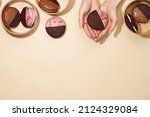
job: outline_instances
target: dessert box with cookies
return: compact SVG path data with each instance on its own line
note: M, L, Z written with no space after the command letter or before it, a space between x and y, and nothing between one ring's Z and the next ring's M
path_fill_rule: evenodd
M5 30L9 33L14 36L19 36L17 37L29 35L33 33L37 27L39 22L39 16L37 8L31 3L25 0L14 0L9 2L4 6L3 10L2 8L2 13L1 15L2 19L2 23Z
M124 14L125 23L128 28L133 32L135 33L143 36L148 35L150 34L150 1L148 0L136 0L132 2L131 2L127 7Z
M5 4L3 9L2 10L1 19L2 17L2 23L5 30L10 34L17 37L23 37L31 35L38 27L40 22L40 15L38 11L39 10L45 11L43 13L47 14L50 18L45 21L45 30L48 34L50 36L53 38L60 38L65 33L66 27L66 22L60 17L61 13L64 13L67 8L68 8L70 1L71 0L37 0L37 4L39 7L37 8L34 4L27 0L12 0L14 1L10 1Z
M38 10L41 10L45 12L42 12L50 16L50 18L45 21L45 31L53 38L59 38L65 33L67 26L67 22L65 22L65 20L60 17L70 5L70 0L36 0L37 6L39 6L38 8L32 3L27 0L12 0L7 3L2 10L2 15L1 15L3 27L8 33L18 37L23 36L27 36L31 34L38 28L40 16ZM130 31L140 35L149 35L150 33L150 1L148 0L135 0L129 4L125 10L124 15L124 21L126 25ZM87 22L92 29L99 30L101 31L105 29L109 23L109 16L104 11L100 10L95 10L88 14Z

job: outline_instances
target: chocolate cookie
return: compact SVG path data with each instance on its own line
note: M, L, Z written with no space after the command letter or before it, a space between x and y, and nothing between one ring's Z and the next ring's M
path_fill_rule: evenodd
M39 2L39 6L45 11L49 13L54 13L58 12L58 11L60 7L60 6L57 0L40 0Z
M126 16L125 14L125 22L128 28L132 31L136 33L137 31L138 33L138 26L135 21L133 16L131 14L127 14Z
M49 19L46 24L46 30L49 35L54 38L58 38L62 36L65 32L66 28L66 24L64 20L59 17L53 17Z
M9 27L14 28L18 26L20 22L20 14L18 10L14 7L6 7L3 12L2 14L3 18L3 22L5 26Z
M144 4L140 4L136 5L136 6L133 10L133 16L135 20L139 23L146 23L150 18L150 7L148 5Z
M88 16L87 21L90 27L96 30L104 30L106 27L108 23L108 16L104 11L100 10L95 10L91 12Z

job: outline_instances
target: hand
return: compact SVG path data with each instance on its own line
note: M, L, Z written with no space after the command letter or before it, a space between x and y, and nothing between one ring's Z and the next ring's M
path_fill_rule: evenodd
M82 0L82 1L79 12L79 23L81 28L85 27L84 26L84 20L86 16L87 16L90 11L92 7L92 0Z
M97 0L82 0L82 2L79 12L79 23L81 28L83 28L88 37L94 39L98 37L100 33L100 31L93 30L87 23L87 19L88 15L91 11L99 9L100 5L98 4Z
M115 28L117 23L117 12L116 14L118 4L122 1L120 0L106 0L103 4L100 9L104 11L108 14L109 20L109 22L106 28L102 31L97 39L94 40L96 41L100 41L103 37L107 35L107 34L110 35Z

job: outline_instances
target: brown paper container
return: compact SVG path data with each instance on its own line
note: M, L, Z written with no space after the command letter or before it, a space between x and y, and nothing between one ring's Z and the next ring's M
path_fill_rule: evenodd
M143 36L150 35L150 20L146 23L137 23L138 25L139 30L136 34L142 35ZM132 2L131 2L127 7L125 11L124 16L125 18L125 15L130 14L132 14L132 11L134 7L138 4L142 3L147 5L150 6L150 1L148 0L136 0ZM132 32L130 29L129 30Z
M22 37L31 35L36 29L38 27L39 21L39 15L37 10L35 6L31 3L25 0L14 0L9 2L4 6L4 7L2 11L2 17L1 15L2 19L2 23L5 30L12 35L18 37ZM19 23L18 27L14 28L10 28L4 25L3 20L4 20L3 17L3 12L6 7L11 7L9 6L17 8L21 14L22 9L27 6L30 7L34 8L36 12L37 15L34 26L31 28L25 28L20 21L20 25Z

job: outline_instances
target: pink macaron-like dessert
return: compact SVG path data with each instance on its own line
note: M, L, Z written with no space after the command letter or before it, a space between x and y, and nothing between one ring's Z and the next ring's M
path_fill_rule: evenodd
M58 38L62 36L65 32L66 28L66 24L64 20L57 16L50 18L47 22L45 28L46 26L46 30L49 35L54 38Z
M34 26L36 19L37 16L36 11L34 8L28 7L24 7L21 13L21 21L24 27L28 28L32 28Z
M105 11L99 10L95 10L91 12L88 16L87 21L89 25L92 29L99 30L104 30L107 26L109 22L109 19L107 13L103 12Z

